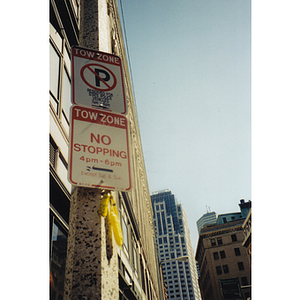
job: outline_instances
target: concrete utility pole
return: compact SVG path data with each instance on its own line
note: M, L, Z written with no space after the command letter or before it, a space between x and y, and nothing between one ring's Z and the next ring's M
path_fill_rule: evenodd
M64 299L69 300L80 299L85 300L108 299L119 299L118 273L118 266L117 255L112 253L113 247L111 235L107 234L107 225L104 218L100 217L97 212L100 206L101 196L104 190L93 188L73 187L72 191L70 207L69 228L68 244L65 277L65 284ZM107 0L80 0L80 46L100 51L109 52L110 39L107 6ZM117 199L117 193L114 193L114 198Z

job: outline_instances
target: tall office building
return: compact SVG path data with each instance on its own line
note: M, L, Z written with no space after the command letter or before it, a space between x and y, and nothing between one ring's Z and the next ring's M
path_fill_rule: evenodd
M50 0L49 32L50 62L49 113L50 153L49 157L50 177L50 286L50 300L69 299L64 294L64 285L67 281L73 292L79 294L78 299L125 299L154 300L163 299L163 286L160 279L155 242L155 233L153 225L153 214L142 149L126 54L118 7L116 0ZM110 243L106 235L104 219L99 217L101 224L100 238L94 238L92 248L100 248L101 254L96 261L92 261L95 272L87 275L85 269L79 266L77 272L83 279L75 284L69 284L75 278L75 274L70 280L65 277L65 271L67 251L67 243L72 239L71 225L69 221L72 186L67 180L69 135L71 96L71 49L73 45L77 45L117 55L122 60L127 107L128 132L131 152L130 157L132 168L131 176L132 180L132 189L128 192L113 192L117 205L123 236L124 243L120 249L114 240ZM87 290L80 285L85 283L87 288L94 289L91 296L82 295ZM83 254L82 263L88 258L90 254ZM89 276L93 276L92 280L85 280ZM87 253L89 244L85 242ZM81 218L78 222L86 221ZM96 280L98 285L94 288ZM79 239L78 244L83 241Z
M188 224L185 212L180 203L179 205L171 191L166 190L158 192L152 194L151 197L154 215L154 221L159 260L162 267L164 281L167 287L168 299L173 299L200 300L201 298L198 283L198 277L195 259L194 257ZM185 258L186 260L182 262L181 257Z
M196 223L197 225L198 234L200 234L200 230L204 227L204 225L216 223L217 219L217 214L214 212L207 212L207 213L202 216L202 217L198 219Z

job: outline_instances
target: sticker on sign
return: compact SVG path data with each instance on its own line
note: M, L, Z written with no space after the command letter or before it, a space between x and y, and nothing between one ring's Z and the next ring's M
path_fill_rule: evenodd
M69 147L69 160L68 179L72 185L107 189L114 190L127 191L131 189L130 163L130 159L128 141L128 129L126 117L122 115L79 106L71 106L70 146Z
M121 58L112 54L79 47L74 45L72 48L72 104L83 105L92 108L102 109L118 113L125 114L127 113L127 108L125 94Z

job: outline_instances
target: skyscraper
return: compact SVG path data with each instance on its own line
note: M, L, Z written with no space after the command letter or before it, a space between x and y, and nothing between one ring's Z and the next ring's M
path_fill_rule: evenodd
M154 221L159 260L162 267L163 275L167 287L168 299L174 299L200 300L201 298L197 280L198 280L196 264L194 257L188 224L185 212L181 204L178 204L173 194L167 190L152 193L151 198L154 215Z
M204 225L216 223L217 219L217 214L214 212L207 212L207 213L202 216L202 217L197 220L197 226L198 234L200 234L200 230L202 229Z

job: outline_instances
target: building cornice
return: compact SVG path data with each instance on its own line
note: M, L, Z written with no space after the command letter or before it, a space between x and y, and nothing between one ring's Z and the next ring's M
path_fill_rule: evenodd
M243 230L242 225L238 225L233 227L222 229L214 231L212 231L200 234L200 239L205 239L203 238L211 237L219 235L223 235L229 233L237 231L241 231Z

